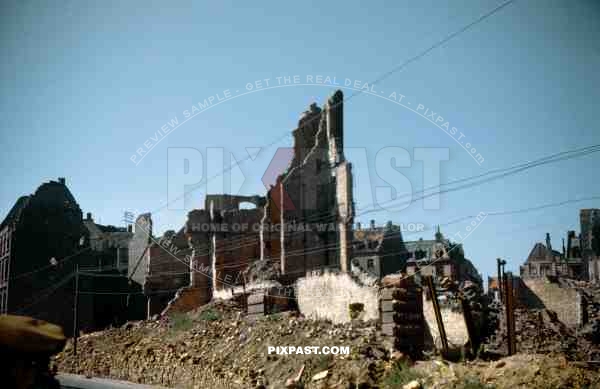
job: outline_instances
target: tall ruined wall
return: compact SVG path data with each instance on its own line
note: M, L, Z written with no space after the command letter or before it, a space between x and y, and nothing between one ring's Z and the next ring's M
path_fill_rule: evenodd
M276 185L268 192L270 232L265 238L266 246L265 253L273 259L279 257L282 274L300 276L311 270L328 266L338 266L344 271L349 271L351 234L353 218L352 179L351 165L345 161L343 150L343 94L339 90L328 101L322 111L314 104L303 114L294 133L294 157L287 170L278 179Z
M260 259L261 252L260 227L264 211L261 207L256 209L223 211L214 215L213 220L222 227L214 233L214 260L213 265L214 269L213 284L214 290L220 290L224 288L229 288L235 285L240 285L244 282L242 272L254 261Z
M287 169L278 178L265 197L218 194L207 195L205 199L205 209L189 212L185 230L192 251L191 262L190 287L208 291L205 297L208 302L212 292L243 284L243 272L256 260L267 262L287 276L294 278L302 277L310 270L326 267L339 267L343 271L349 271L350 248L354 207L352 196L352 174L351 165L345 161L343 150L343 94L339 91L328 101L323 111L314 104L301 117L297 128L294 132L294 156ZM240 204L245 202L256 204L256 209L240 210Z
M134 234L129 243L129 255L128 274L137 284L141 285L144 283L147 264L147 256L142 257L147 247L151 241L152 231L152 221L150 212L138 216L136 219L134 229Z
M197 288L202 295L200 300L206 303L212 298L212 280L211 276L212 272L212 233L205 227L210 225L210 211L204 210L194 210L189 213L185 228L185 233L188 239L189 246L192 250L191 261L190 284L191 288Z
M189 285L189 258L192 252L191 248L184 248L176 249L168 244L161 245L153 244L149 249L149 258L146 279L144 285L144 291L150 293L161 291L170 291L173 296L175 293L176 289Z

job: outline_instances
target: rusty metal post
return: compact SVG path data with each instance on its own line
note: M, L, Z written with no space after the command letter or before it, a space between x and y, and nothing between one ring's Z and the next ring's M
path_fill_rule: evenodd
M442 345L443 352L444 356L448 354L448 342L446 334L439 304L437 297L437 294L433 280L433 276L425 276L431 297L434 311Z
M471 309L469 302L464 296L460 296L460 299L463 312L463 316L467 330L468 335L469 339L469 345L471 349L472 356L476 356L479 346L479 340L475 330Z
M497 281L499 292L500 302L504 301L503 298L503 288L502 269L502 262L501 258L497 258Z
M512 283L513 283L512 273L509 272L504 275L505 289L505 306L506 314L507 336L508 355L510 356L516 354L516 338L515 333L514 310L514 304L513 287Z

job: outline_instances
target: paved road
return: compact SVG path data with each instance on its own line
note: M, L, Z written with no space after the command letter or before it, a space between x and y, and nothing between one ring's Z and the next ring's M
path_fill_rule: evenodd
M163 387L144 385L137 384L125 381L120 381L108 379L96 378L86 378L85 376L69 374L58 374L56 377L60 383L62 389L68 389L167 389Z

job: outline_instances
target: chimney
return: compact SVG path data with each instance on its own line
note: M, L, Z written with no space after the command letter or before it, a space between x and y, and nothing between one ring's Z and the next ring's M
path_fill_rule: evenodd
M371 230L375 230L375 220L373 219L371 219L370 224Z
M59 177L58 180L59 183L63 185L65 185L65 178L63 177Z
M546 246L549 251L552 251L552 249L550 235L549 233L546 233Z
M89 211L86 215L86 220L91 221L92 219L92 213L90 212Z

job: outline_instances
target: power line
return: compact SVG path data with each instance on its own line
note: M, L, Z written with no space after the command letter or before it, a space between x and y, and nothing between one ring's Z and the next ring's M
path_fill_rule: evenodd
M594 145L573 150L565 151L546 156L536 160L519 164L506 168L494 169L474 176L466 177L426 188L419 191L408 194L401 195L396 198L380 204L372 203L365 207L354 215L355 217L360 215L378 211L378 207L394 203L403 197L407 197L409 203L437 195L443 193L464 189L474 185L473 183L454 188L447 189L440 191L425 194L426 191L432 191L439 188L463 182L498 174L496 177L491 177L485 180L481 180L475 184L483 183L505 177L538 166L563 160L577 157L600 151L600 145ZM336 216L330 212L323 212L319 215L326 215L324 217L316 218L319 214L315 215L304 220L301 219L296 222L316 222L325 220ZM423 193L423 196L414 199L412 196L417 193ZM249 245L243 246L233 247L233 249L244 247L248 247ZM245 239L241 238L238 241ZM301 233L302 231L296 232Z
M435 49L439 47L482 22L510 4L515 0L507 0L491 10L483 14L479 17L443 38L422 51L386 72L369 84L376 84L388 78L392 75L400 71L410 64L425 56ZM226 168L216 175L207 178L206 184L216 178L231 170L236 166L252 158L248 155L238 162L232 163ZM157 213L175 201L179 200L198 188L193 188L186 192L152 212ZM333 106L335 107L349 101L353 98L363 93L363 90L353 92L349 97L337 103ZM291 132L289 131L284 135L277 138L265 146L267 149L282 140L290 136ZM313 117L308 118L305 123L307 125L320 118L323 113L321 111L321 115L317 115Z
M511 175L539 166L560 161L579 157L600 151L600 144L580 148L556 153L528 162L522 163L505 168L494 169L474 176L466 177L426 188L414 193L421 193L438 188L489 176L495 174L499 175L493 176L477 182L424 195L415 199L411 198L410 202L420 200L438 194L450 192L468 188ZM54 266L50 264L29 272L18 275L9 280L10 281L24 277L44 270ZM91 247L87 247L60 260L59 265L86 251L91 249ZM158 241L148 233L150 240L168 252L169 251L160 244L160 240ZM372 209L366 209L362 212L358 212L355 216L378 211L378 209L374 208ZM379 206L396 202L401 197L412 196L412 194L407 194L379 205ZM251 244L228 247L227 250L237 249L251 246ZM326 216L320 220L328 219L334 215L328 212L324 212L320 214ZM211 251L204 253L198 253L197 256L210 255ZM538 207L540 209L553 206L553 204L549 204ZM312 218L307 218L306 222L316 222L320 219L310 220ZM292 232L289 236L300 233L304 233L304 231ZM579 200L567 200L567 202L576 201L584 201L585 199ZM242 237L237 240L241 242L246 239ZM135 221L135 225L143 230ZM376 205L374 202L368 205ZM518 213L522 211L516 211L513 213ZM461 221L456 220L451 223ZM492 217L496 214L491 213ZM596 197L592 197L591 199L596 199Z
M592 196L579 199L573 199L550 203L538 206L529 207L510 211L502 211L486 212L486 216L497 216L513 214L527 213L533 211L554 207L556 207L568 204L586 201L591 200L599 200L600 196ZM476 217L478 215L471 215L467 216L461 217L445 224L446 225L457 223L461 221Z
M67 256L59 260L58 260L56 265L52 264L46 265L37 269L25 273L19 274L9 279L9 281L13 281L39 272L50 268L55 267L55 268L82 253L91 249L91 247L87 247L73 254Z
M543 157L533 161L523 163L506 168L494 169L474 176L458 179L422 190L416 193L422 192L423 193L430 189L439 188L450 185L467 181L479 180L474 182L470 182L453 188L446 189L436 192L425 194L415 199L411 198L408 202L416 201L440 194L456 191L473 187L491 181L510 176L535 167L556 162L574 158L600 151L600 144L567 151L560 152ZM222 251L234 250L255 245L252 242L251 244L228 247ZM380 210L374 207L355 214L354 217ZM197 256L211 255L211 250L204 253L198 253ZM390 204L399 200L394 199L380 205ZM290 237L295 234L304 233L304 231L298 231L289 234ZM237 239L238 242L245 239L244 237ZM322 214L327 214L329 218L329 211ZM165 251L169 250L160 245ZM298 221L302 223L303 219ZM375 206L375 203L370 204ZM228 243L234 243L235 241Z
M17 313L22 313L26 311L30 308L49 297L74 277L75 273L71 273L71 274L67 276L57 283L54 284L42 291L42 296L37 298L31 303L16 310Z

